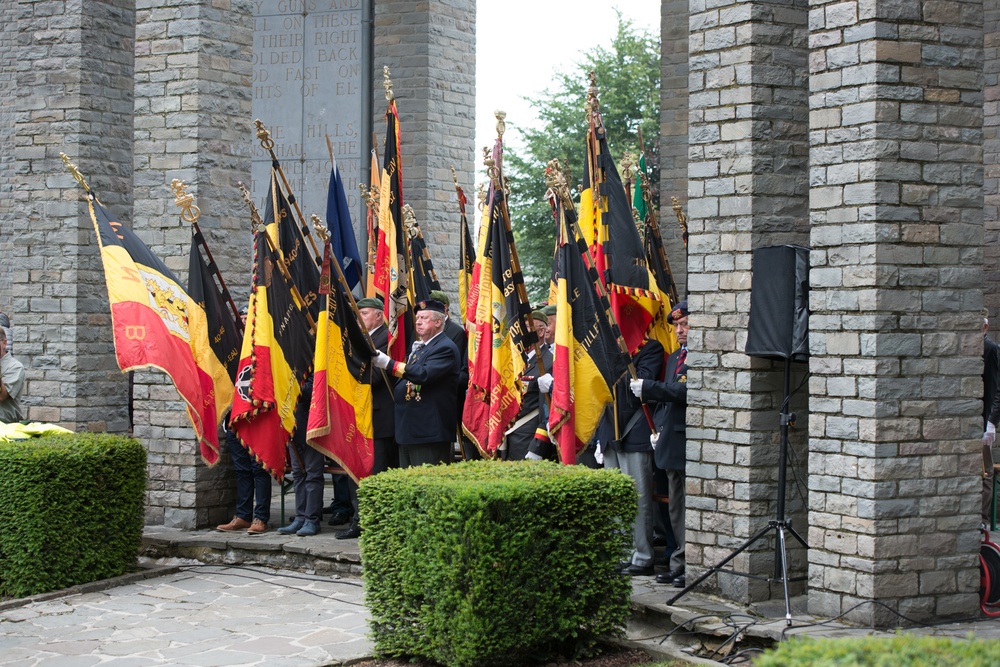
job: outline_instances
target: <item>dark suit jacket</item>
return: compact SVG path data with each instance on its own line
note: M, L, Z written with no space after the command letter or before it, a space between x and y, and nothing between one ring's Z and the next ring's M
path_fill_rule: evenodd
M394 404L392 391L383 378L383 372L372 364L369 366L371 375L370 380L372 388L373 406L373 438L393 438L395 434L394 423ZM384 324L369 334L376 349L383 352L387 352L388 344L388 329ZM395 378L386 373L389 382L394 385Z
M457 384L457 413L459 421L463 412L469 378L467 332L464 327L447 318L443 332L455 345L458 350L460 359L460 366Z
M1000 427L1000 345L984 336L984 352L983 356L984 362L983 381L984 387L983 410L983 428L988 421Z
M550 442L547 448L544 443L535 440L535 432L538 427L542 411L539 410L537 415L519 428L507 436L507 448L505 456L507 460L523 460L530 450L546 459L555 452ZM522 399L521 409L517 417L518 421L533 411L537 410L541 406L537 379L539 374L537 357L533 355L521 373L521 380L525 385L525 389ZM546 346L541 345L541 360L546 373L550 373L552 368L552 355Z
M620 451L631 452L652 451L649 439L651 432L647 417L643 413L642 404L631 391L629 385L632 377L627 373L614 387L617 408L620 442L618 446ZM649 340L633 358L633 362L637 377L644 380L654 380L659 377L664 361L664 351L662 345L654 340ZM601 443L602 452L606 450L609 443L615 439L613 407L607 410L598 429L598 436ZM639 415L629 427L637 411Z
M644 381L642 396L645 402L655 404L654 421L660 433L655 452L654 460L657 467L664 470L684 470L686 462L686 426L687 386L685 378L688 367L686 363L677 368L677 360L681 350L677 350L667 358L664 381Z
M456 398L460 359L459 353L453 342L445 335L441 334L436 336L426 345L408 358L402 375L395 385L395 428L396 442L401 446L455 441L457 422ZM411 397L407 401L407 388L409 384Z

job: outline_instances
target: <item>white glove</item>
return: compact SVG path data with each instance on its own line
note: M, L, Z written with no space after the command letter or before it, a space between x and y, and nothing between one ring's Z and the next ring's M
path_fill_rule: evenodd
M384 369L388 367L392 360L390 356L383 352L378 351L376 355L372 357L372 361L375 366L379 368Z
M987 426L985 431L982 437L983 444L987 446L993 446L996 439L996 428L994 424L990 422L987 422Z
M641 400L642 396L643 381L642 379L630 380L629 386L632 392L637 398Z
M650 436L650 442L653 449L655 450L660 434L656 432L652 432Z
M549 373L547 373L538 377L537 382L539 389L540 393L550 393L553 382L553 376Z
M604 459L603 454L601 450L600 442L597 441L594 456L595 456L595 460L598 465L603 465Z
M536 453L530 451L526 454L525 459L528 460L543 460L543 457L539 455Z

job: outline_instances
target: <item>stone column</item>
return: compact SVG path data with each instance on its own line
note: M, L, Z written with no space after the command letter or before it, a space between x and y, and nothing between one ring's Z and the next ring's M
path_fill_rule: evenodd
M782 365L744 355L750 300L752 250L759 246L807 242L807 109L805 27L808 14L804 3L761 2L707 3L700 0L690 4L690 95L688 179L690 229L688 283L691 326L688 383L687 560L692 579L699 571L720 561L776 516L779 412L782 400ZM775 553L772 540L762 540L732 562L736 570L762 576L773 572ZM717 585L725 596L746 602L782 592L780 588L769 592L765 583L720 574ZM789 473L787 514L802 515L801 494L795 494L796 466ZM801 453L793 462L804 462L804 428L792 432L792 450ZM805 570L803 550L789 549L793 570ZM799 396L791 406L803 421L804 400Z
M76 163L104 204L128 223L131 219L134 4L123 0L90 0L66 5L27 0L17 3L16 96L16 143L12 146L16 176L7 214L15 218L6 224L17 230L13 238L12 308L17 322L17 355L27 366L27 381L22 402L32 420L55 422L72 429L123 432L127 429L126 377L116 368L104 274L94 230L81 189L63 165L58 154L63 151Z
M984 306L988 308L991 319L991 338L995 340L1000 329L1000 135L997 130L1000 125L1000 47L1000 7L994 5L984 7L983 29L984 33L984 117L983 121L984 177Z
M18 50L17 46L18 26L18 4L11 2L0 5L0 99L7 100L7 104L0 105L0 144L9 148L0 154L0 257L14 257L14 233L21 231L16 224L15 209L12 205L16 178L16 165L13 147L16 142L16 106L10 102L16 98ZM11 315L11 281L13 270L13 262L5 261L0 268L0 311Z
M460 220L451 167L460 175L473 173L476 167L475 126L475 0L389 0L375 2L373 101L374 131L379 143L379 156L384 155L385 119L386 102L381 84L383 66L389 66L400 118L403 201L413 207L417 221L428 244L434 266L443 287L457 304L457 284ZM466 192L471 193L470 183L464 183Z
M183 285L187 285L192 226L181 220L170 186L173 178L184 180L201 210L200 227L238 306L247 304L252 258L252 235L247 208L236 185L241 181L250 183L250 147L255 140L252 126L250 85L253 27L251 4L245 0L186 0L165 4L159 0L144 0L137 4L135 131L135 230L158 256L173 270ZM218 466L209 468L202 459L182 402L165 374L153 371L135 374L135 432L149 449L147 522L189 529L220 523L231 517L234 505L233 485L223 478L229 469L229 454L223 449Z
M681 300L687 294L687 252L676 217L670 206L672 197L677 197L682 206L686 208L688 188L688 23L688 0L661 0L661 99L659 156L660 178L660 228L671 269Z
M897 624L896 612L918 621L975 615L977 605L981 454L982 339L979 332L983 282L982 113L982 3L865 0L853 2L810 1L811 260L810 545L809 612L824 616L846 614L847 621L884 627Z

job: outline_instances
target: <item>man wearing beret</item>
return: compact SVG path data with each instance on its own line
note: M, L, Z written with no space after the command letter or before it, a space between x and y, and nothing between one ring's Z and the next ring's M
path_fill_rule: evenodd
M370 365L367 378L372 390L373 455L372 475L393 468L399 467L399 454L395 439L393 397L385 375L381 370ZM357 301L360 324L368 333L376 350L385 353L388 347L388 329L385 325L383 302L377 298L368 297ZM350 480L350 494L353 511L351 522L347 529L335 533L335 539L354 539L360 536L360 531L356 483ZM387 377L391 383L393 378Z
M394 390L395 439L399 447L400 468L451 461L457 422L457 409L456 398L460 368L460 355L456 346L443 332L446 320L444 303L430 299L417 304L414 326L418 339L405 363L392 360L385 352L379 351L373 359L374 366L388 370L397 380Z
M462 450L466 459L476 459L481 458L477 449L462 432L460 423L465 403L469 379L468 358L468 335L465 327L452 320L450 316L450 300L447 294L440 290L431 290L429 294L430 299L439 301L444 304L446 320L443 332L455 345L459 352L460 358L460 366L456 399L458 420L456 424L456 435L462 438Z
M524 390L522 397L521 409L515 421L506 434L506 444L503 454L504 460L512 460L554 458L554 447L548 438L545 417L547 413L544 397L540 394L538 382L540 371L535 349L533 347L528 354L528 359L520 377ZM544 341L547 329L547 317L540 311L535 311L532 315L535 330L538 335L542 366L547 375L551 370L552 364L552 355Z
M657 583L673 583L674 587L685 588L685 498L687 375L688 301L681 301L668 316L668 322L674 326L680 347L667 358L663 380L637 380L630 383L631 391L645 403L656 404L654 423L656 427L654 453L656 483L659 491L666 491L669 498L668 508L670 525L678 548L670 556L670 571L656 576Z

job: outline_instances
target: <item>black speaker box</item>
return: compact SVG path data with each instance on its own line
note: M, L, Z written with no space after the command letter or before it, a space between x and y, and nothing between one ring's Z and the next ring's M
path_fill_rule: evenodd
M809 360L808 337L809 249L801 246L785 245L756 248L753 252L751 300L746 348L746 355L776 359L787 359L798 362Z

